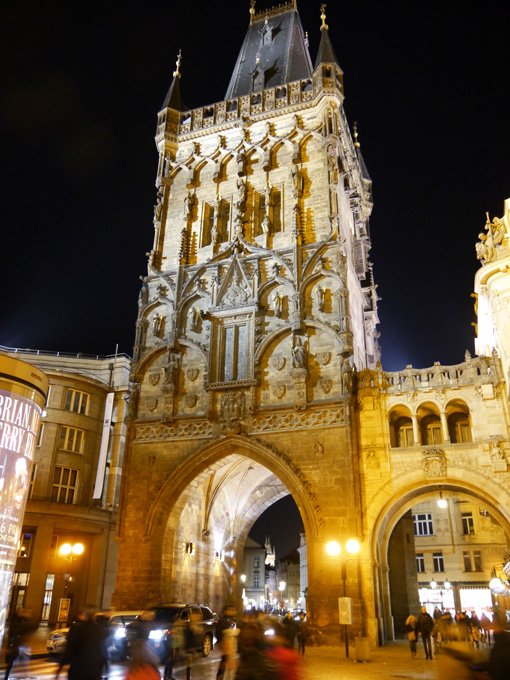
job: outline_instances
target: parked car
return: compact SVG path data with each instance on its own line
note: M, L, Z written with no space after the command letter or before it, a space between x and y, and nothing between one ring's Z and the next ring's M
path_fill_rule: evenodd
M48 636L46 646L49 654L62 654L65 650L67 642L67 636L69 632L70 628L68 627L53 630Z
M147 638L149 643L162 661L166 661L169 656L173 627L190 625L194 640L194 648L202 652L203 656L208 656L213 648L216 616L208 606L204 604L165 603L146 610L142 616L127 626L126 633L129 647L136 638Z
M109 658L117 658L121 659L125 658L127 650L126 631L127 624L131 623L139 616L143 614L143 610L132 610L128 611L107 611L96 613L94 619L106 632L105 636L107 653ZM57 654L61 655L65 650L67 642L67 638L70 628L67 627L54 630L49 635L47 639L47 649L50 654Z

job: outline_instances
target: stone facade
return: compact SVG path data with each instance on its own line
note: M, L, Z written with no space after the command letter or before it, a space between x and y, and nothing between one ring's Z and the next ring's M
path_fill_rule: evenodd
M308 576L307 606L313 623L332 641L339 639L337 598L345 592L353 598L354 622L349 631L380 643L393 637L388 554L389 539L398 521L414 504L443 490L461 491L484 503L509 535L508 393L499 355L469 357L458 365L385 373L379 363L377 297L368 255L371 182L344 113L342 75L323 24L318 63L309 76L272 87L255 77L250 92L194 111L178 110L179 67L166 102L173 102L159 113L156 140L159 155L154 243L140 294L129 402L128 432L117 534L119 557L114 604L119 608L140 608L163 600L206 601L217 611L229 599L240 601L243 548L252 524L268 506L290 492L302 515L306 536ZM253 74L264 61L267 27L296 9L292 2L270 15L252 15L250 30L262 27L260 51ZM341 565L325 553L327 541L357 538L362 550ZM226 557L220 564L214 557L220 550Z

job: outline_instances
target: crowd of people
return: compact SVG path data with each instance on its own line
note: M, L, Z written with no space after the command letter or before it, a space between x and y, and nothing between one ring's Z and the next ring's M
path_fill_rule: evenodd
M492 621L484 613L479 619L475 611L470 615L465 611L457 612L452 616L451 612L435 609L432 616L427 611L426 607L421 607L421 613L416 617L410 614L405 624L411 652L413 658L418 658L417 643L421 637L426 659L431 659L440 649L440 677L460 677L472 677L471 672L478 671L485 674L493 680L505 680L509 677L510 661L510 638L508 621L505 612L495 612ZM490 646L492 642L491 652L487 660L474 653L484 645Z

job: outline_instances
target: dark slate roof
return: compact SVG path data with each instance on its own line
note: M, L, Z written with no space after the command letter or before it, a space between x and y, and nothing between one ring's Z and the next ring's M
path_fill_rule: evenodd
M340 66L329 37L329 33L326 27L321 28L321 39L317 56L315 64L315 69L321 64L334 63Z
M356 146L356 151L361 170L362 174L362 177L367 180L372 181L365 164L361 151L359 146Z
M172 109L176 111L182 111L184 110L182 105L180 91L180 75L174 75L174 77L171 85L163 103L161 110L168 108Z
M250 25L236 63L225 98L231 99L268 88L311 77L312 73L312 64L298 12L292 5L287 5L279 12L270 12L267 17L263 12L255 16Z

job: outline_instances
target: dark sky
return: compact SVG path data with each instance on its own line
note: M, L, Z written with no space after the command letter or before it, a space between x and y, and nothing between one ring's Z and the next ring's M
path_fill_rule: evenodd
M222 101L249 21L249 0L224 3L154 1L86 3L71 0L47 2L17 0L0 4L0 130L2 281L0 342L3 346L105 354L119 350L131 355L141 274L146 274L146 254L152 247L157 157L154 140L157 113L170 84L179 47L183 53L181 89L189 108ZM407 1L328 2L327 15L330 36L344 74L346 115L351 125L357 120L362 152L373 182L374 209L371 221L372 258L380 301L382 364L388 370L461 362L467 347L473 352L473 277L478 265L474 247L486 214L502 216L504 199L510 196L510 150L508 52L509 3L484 0L411 2ZM297 0L314 61L320 36L320 2ZM281 557L298 542L299 529L291 546L278 544L277 528L286 529L285 513L275 505L266 524ZM257 11L271 6L258 0Z
M249 1L221 4L158 2L88 3L68 1L2 2L0 21L0 139L2 214L2 304L0 343L6 346L106 354L119 350L131 354L140 276L146 273L146 253L152 246L157 156L154 143L156 116L171 81L177 50L183 49L181 92L189 108L222 101L249 21ZM508 62L508 4L501 2L387 2L362 0L356 3L328 3L327 16L330 36L345 74L345 108L350 124L357 120L362 151L373 181L372 258L380 301L382 360L386 370L462 361L466 347L473 351L473 277L477 267L474 246L486 214L502 216L504 199L510 195L510 147ZM320 3L301 0L298 5L314 61L320 35ZM271 5L258 0L257 11Z

